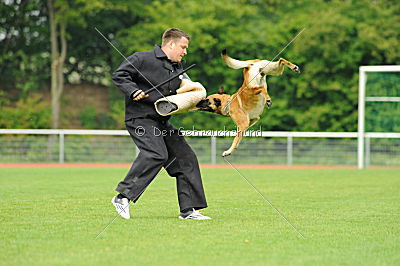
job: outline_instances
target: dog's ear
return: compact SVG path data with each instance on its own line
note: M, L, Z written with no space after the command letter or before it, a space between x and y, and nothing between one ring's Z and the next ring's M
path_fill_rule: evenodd
M224 90L224 86L221 86L218 90L218 94L223 94Z

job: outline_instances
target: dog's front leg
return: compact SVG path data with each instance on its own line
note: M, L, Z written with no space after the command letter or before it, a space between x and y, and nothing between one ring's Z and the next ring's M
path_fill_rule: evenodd
M267 91L264 87L262 91L262 92L266 101L266 106L267 104L268 110L272 105L272 100Z
M249 126L249 119L247 115L243 111L239 110L236 114L231 113L231 117L236 124L238 128L237 133L232 144L230 148L222 153L223 158L224 157L229 155L236 149L240 142L245 132Z

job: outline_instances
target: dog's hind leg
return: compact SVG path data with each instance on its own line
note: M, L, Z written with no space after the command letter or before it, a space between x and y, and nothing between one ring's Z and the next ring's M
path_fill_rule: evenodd
M280 65L285 65L287 66L294 71L298 73L300 73L300 70L298 66L285 59L281 58L278 61Z

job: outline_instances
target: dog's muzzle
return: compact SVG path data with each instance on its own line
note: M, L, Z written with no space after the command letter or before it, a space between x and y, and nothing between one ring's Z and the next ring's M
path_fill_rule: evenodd
M208 99L204 99L202 100L195 106L199 108L199 110L203 111L214 112L214 111L210 106L210 102Z

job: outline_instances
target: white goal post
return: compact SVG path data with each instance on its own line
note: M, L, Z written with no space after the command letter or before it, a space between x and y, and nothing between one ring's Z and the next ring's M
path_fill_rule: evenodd
M366 135L365 128L365 102L400 102L400 88L398 89L399 94L395 97L388 97L384 96L380 97L366 97L367 72L400 72L400 65L387 65L385 66L361 66L359 69L359 90L358 113L358 168L361 169L365 167L365 139ZM375 133L384 138L399 137L400 133ZM375 134L371 133L371 137Z

